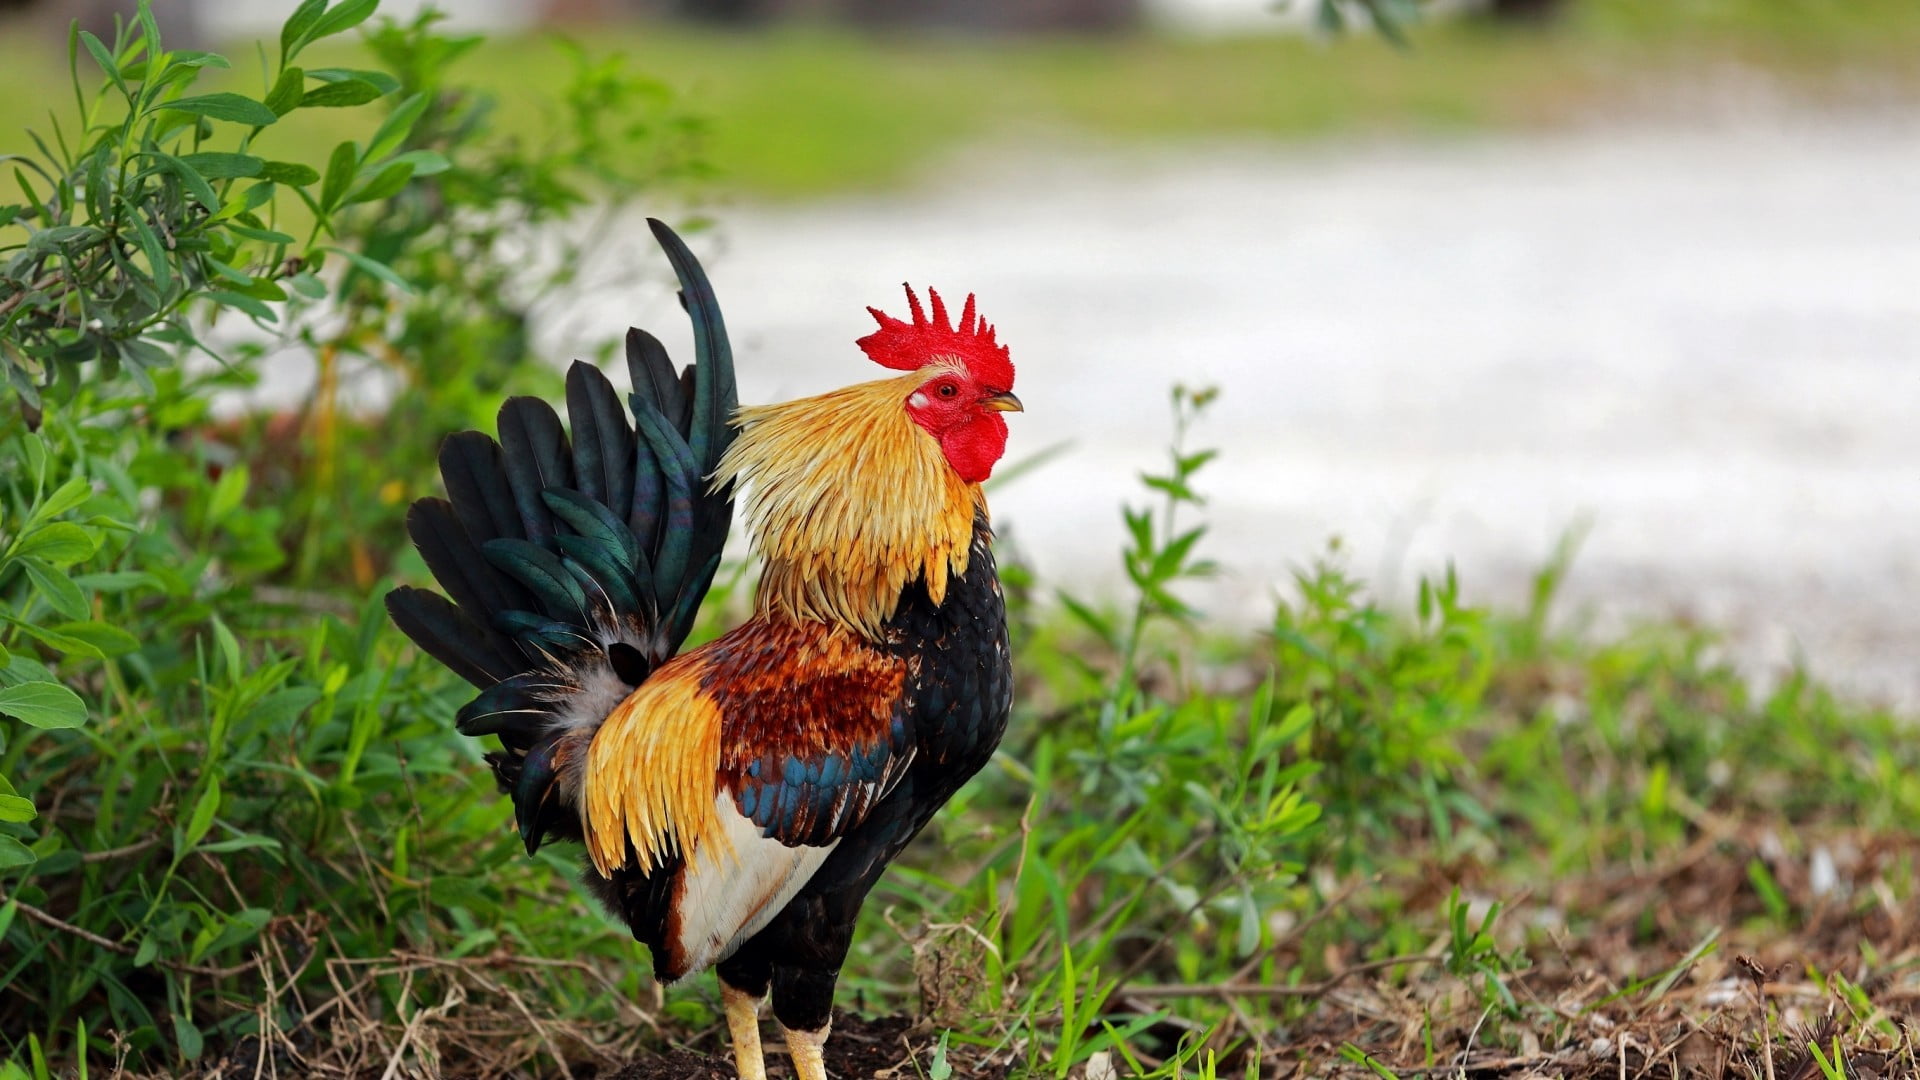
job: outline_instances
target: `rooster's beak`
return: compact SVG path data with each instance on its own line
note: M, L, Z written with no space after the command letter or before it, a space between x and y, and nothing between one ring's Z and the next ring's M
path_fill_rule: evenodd
M987 397L980 403L986 408L993 411L1008 412L1024 412L1023 405L1017 397L1010 392L1004 392Z

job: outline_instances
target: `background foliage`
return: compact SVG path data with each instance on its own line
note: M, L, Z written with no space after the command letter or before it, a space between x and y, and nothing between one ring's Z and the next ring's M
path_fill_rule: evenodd
M372 0L307 0L254 72L215 54L166 51L144 9L110 41L75 33L70 59L74 100L12 165L23 198L0 209L0 345L12 390L0 413L0 1029L16 1077L118 1063L151 1074L228 1064L343 1076L394 1062L488 1072L621 1059L641 1047L718 1044L708 986L657 991L630 943L576 894L569 852L523 857L472 744L447 726L463 687L403 646L376 603L392 580L422 576L399 528L406 499L431 490L435 435L481 425L506 393L556 393L555 369L528 356L530 322L601 255L627 202L670 200L706 178L701 124L661 84L576 50L532 137L510 135L470 76L480 40L373 18ZM972 1063L1033 1076L1083 1074L1095 1060L1147 1076L1248 1074L1287 1052L1379 1071L1378 1044L1428 1064L1482 1047L1540 1055L1587 1047L1600 1019L1649 1017L1726 934L1760 942L1825 927L1794 955L1836 1002L1832 1055L1893 1052L1891 1016L1865 989L1899 987L1920 961L1884 917L1913 903L1919 754L1898 717L1838 702L1803 677L1757 697L1696 629L1658 626L1600 643L1563 631L1552 604L1565 559L1542 571L1531 610L1501 614L1469 604L1450 573L1425 583L1410 614L1381 608L1332 548L1304 569L1262 633L1220 637L1182 599L1183 584L1205 574L1206 389L1175 390L1168 462L1125 511L1127 596L1117 606L1053 593L1009 560L1021 694L1006 748L880 886L848 969L844 1001L860 1010L920 1013L943 1033L924 1066L936 1078ZM292 355L315 358L317 391L294 411L260 413L221 406ZM1319 1001L1358 971L1410 1027L1331 1034ZM1735 869L1699 908L1615 911L1612 898L1669 894L1707 858ZM1810 1040L1763 998L1756 1032L1729 1035L1740 1052L1803 1053ZM346 136L308 163L275 135L317 111ZM1821 890L1807 867L1817 851L1854 851L1846 891ZM1572 956L1595 982L1573 1006L1554 997ZM342 391L374 381L388 392L377 412L353 409ZM354 31L356 67L310 61ZM1617 932L1662 960L1649 971L1625 948L1598 957ZM736 575L710 605L716 626L736 604Z
M446 737L448 679L398 649L377 603L391 558L402 552L404 499L431 487L435 439L377 438L382 454L358 452L377 432L438 432L484 423L506 393L556 389L551 371L524 363L529 312L576 279L590 231L532 272L502 248L589 202L610 214L641 189L664 193L696 170L691 125L662 87L613 65L580 60L539 145L494 134L488 97L448 81L448 68L479 39L440 34L431 19L373 25L362 39L378 68L299 68L304 48L371 17L372 0L310 1L292 15L261 78L266 94L193 93L199 72L229 65L216 54L165 52L144 6L112 43L76 31L72 59L76 112L17 164L26 200L1 209L0 340L16 397L0 416L4 601L4 830L6 960L0 1009L4 1039L34 1060L74 1061L82 1047L155 1065L194 1059L261 1025L260 1003L299 1016L273 975L325 986L344 962L418 949L447 958L523 942L522 918L562 956L625 955L603 925L546 902L549 864L507 880L484 871L513 851L467 745ZM363 112L360 138L338 142L322 171L265 157L263 131L290 113L315 107ZM293 348L318 358L317 393L296 412L262 414L214 409ZM342 386L385 378L392 398L378 416L344 408ZM381 984L370 1000L408 1001L403 988Z

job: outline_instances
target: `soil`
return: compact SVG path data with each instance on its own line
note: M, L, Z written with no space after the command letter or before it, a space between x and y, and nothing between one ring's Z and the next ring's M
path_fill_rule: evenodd
M1321 958L1332 977L1270 996L1238 994L1235 1022L1216 1032L1217 1075L1282 1080L1397 1076L1615 1078L1818 1080L1824 1074L1807 1046L1842 1043L1849 1078L1920 1077L1920 913L1883 886L1920 860L1920 838L1850 829L1801 831L1792 837L1799 852L1831 851L1838 884L1814 885L1804 855L1789 855L1769 829L1725 825L1666 861L1632 871L1609 869L1548 884L1510 900L1501 921L1530 940L1531 964L1501 977L1514 1012L1501 1018L1484 974L1450 975L1428 957L1394 969L1370 966L1336 948ZM903 1015L871 1019L840 1015L825 1054L833 1080L916 1080L928 1076L937 1029ZM686 1049L639 1057L597 1080L734 1080L736 1073L718 1041L711 1056ZM1006 1051L991 1056L971 1047L949 1046L950 1080L1004 1080L1015 1064ZM1788 929L1771 920L1747 880L1752 863L1764 862L1782 890L1806 916ZM1149 1066L1200 1030L1171 1019L1137 1034L1130 1049ZM1167 987L1144 986L1111 999L1113 1013L1139 1015L1169 1006ZM1492 889L1470 865L1454 867L1430 888ZM793 1076L770 1023L769 1077ZM1072 1080L1132 1074L1116 1059L1117 1071L1076 1066ZM1818 973L1846 976L1857 988L1851 1001ZM1378 884L1409 898L1421 892L1420 882ZM1816 888L1834 889L1828 902L1813 901Z
M1318 980L1272 985L1251 974L1208 983L1181 983L1172 969L1146 969L1110 997L1101 1020L1123 1025L1140 1016L1165 1016L1127 1039L1127 1055L1149 1072L1200 1040L1216 1057L1214 1075L1242 1080L1369 1079L1396 1076L1815 1080L1827 1075L1808 1046L1841 1047L1849 1080L1920 1079L1920 908L1914 903L1913 868L1920 865L1920 832L1851 826L1736 821L1700 809L1696 839L1658 861L1613 863L1555 879L1516 881L1469 856L1345 882L1331 881L1315 934L1304 923L1275 940L1271 970ZM268 1041L242 1037L201 1076L366 1080L394 1076L394 1063L422 1062L406 1076L562 1080L737 1080L722 1026L678 1027L636 1003L621 1018L589 1027L540 1017L504 978L517 970L550 971L554 963L503 953L454 959L401 953L379 963L336 961L341 995ZM963 1009L943 1021L838 1014L825 1056L832 1080L1004 1080L1026 1064L1029 1049L1011 1037L997 1050L949 1042L944 1071L933 1068L939 1032L949 1024L1009 1034L1021 1021L975 1016ZM1457 889L1473 910L1501 901L1491 950L1453 971L1437 939L1392 959L1379 959L1380 918L1424 918ZM383 1017L375 982L431 978L435 1006L416 1010L403 1025ZM1120 1057L1074 1064L1064 1080L1118 1080L1137 1071ZM794 1076L772 1020L765 1025L769 1077ZM281 958L277 984L288 987L303 951ZM1389 913L1370 907L1368 894L1399 898ZM937 992L930 999L937 1016L952 1011Z
M902 1015L869 1019L843 1014L836 1017L824 1054L829 1075L836 1078L896 1078L914 1080L926 1074L935 1036L928 1027ZM606 1080L735 1080L737 1074L730 1061L681 1048L661 1055L635 1059ZM769 1078L793 1077L788 1060L780 1050L779 1038L770 1029L766 1046ZM953 1080L1006 1075L1004 1067L997 1072L965 1071L956 1066Z

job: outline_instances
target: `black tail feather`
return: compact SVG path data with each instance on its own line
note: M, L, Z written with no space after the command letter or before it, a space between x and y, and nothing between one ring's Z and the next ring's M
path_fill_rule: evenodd
M682 240L661 222L650 219L649 226L668 257L680 281L683 301L693 325L697 367L706 377L694 380L691 428L686 431L688 445L704 476L712 474L729 439L727 422L737 397L730 346L715 295L699 264Z
M451 434L442 444L438 459L448 498L467 533L478 538L508 537L524 539L526 535L508 485L500 447L492 438L477 430Z
M407 527L430 571L462 611L479 625L490 628L490 613L531 607L532 595L493 569L472 541L473 533L460 523L457 506L439 498L417 500L408 512ZM513 655L511 644L503 639L495 643L504 655Z
M487 634L448 600L436 593L403 585L388 594L387 607L397 626L427 653L476 686L486 687L511 676L522 661L495 650L488 642Z
M530 397L512 397L502 406L497 419L505 476L527 540L541 545L550 541L555 531L540 494L549 487L573 487L573 477L565 432L554 409L543 400Z
M654 336L638 328L628 330L626 353L630 380L634 392L662 412L677 431L686 434L690 400L683 391L664 346Z
M535 398L510 398L499 411L499 442L475 431L451 435L441 447L440 464L449 499L420 499L407 516L410 534L436 580L451 598L407 586L388 594L388 608L397 625L427 653L483 690L456 720L463 734L499 736L505 751L488 755L531 852L544 837L579 836L577 812L561 795L567 770L579 770L592 732L610 710L684 642L717 569L732 513L731 490L708 491L707 480L736 433L730 424L737 400L730 347L711 285L689 250L664 224L649 223L674 267L694 330L696 358L677 376L661 342L643 330L628 331L631 424L612 385L599 370L577 361L568 372L566 396L571 437L551 406Z

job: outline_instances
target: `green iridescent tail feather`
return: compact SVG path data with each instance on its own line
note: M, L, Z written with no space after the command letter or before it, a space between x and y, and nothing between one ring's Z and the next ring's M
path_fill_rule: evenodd
M444 594L403 585L387 596L393 620L418 646L483 691L455 719L462 734L499 736L503 750L488 755L502 789L513 798L520 830L530 852L547 836L577 837L580 826L571 800L586 742L611 709L680 648L716 573L732 516L732 491L708 492L706 481L736 434L730 423L737 401L731 353L715 294L697 260L670 228L650 218L648 223L675 269L694 332L696 360L677 375L662 344L643 330L628 331L625 354L633 390L624 409L610 380L594 366L575 361L566 378L567 427L547 402L523 396L508 400L499 412L498 441L480 432L458 432L443 442L439 460L448 498L422 498L409 509L408 531Z

